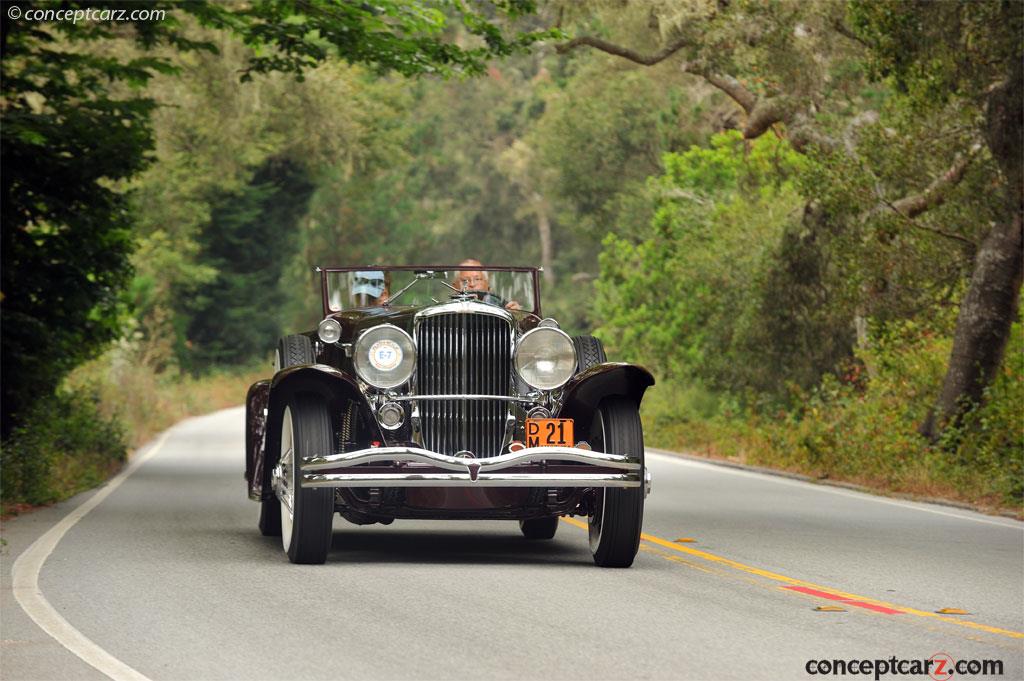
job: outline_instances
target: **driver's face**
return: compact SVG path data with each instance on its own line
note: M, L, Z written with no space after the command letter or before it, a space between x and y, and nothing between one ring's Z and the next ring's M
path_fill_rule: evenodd
M456 287L471 291L480 291L484 292L489 291L489 285L488 280L484 271L464 271L457 274Z

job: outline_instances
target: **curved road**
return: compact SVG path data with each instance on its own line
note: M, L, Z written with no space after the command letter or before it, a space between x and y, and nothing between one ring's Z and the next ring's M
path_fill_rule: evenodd
M70 650L77 650L116 678L185 679L570 678L772 679L869 677L807 675L810 660L924 660L940 652L956 660L998 660L1005 679L1024 679L1024 524L945 507L903 502L649 452L655 483L645 512L645 538L633 569L603 570L593 566L583 528L567 519L552 542L527 542L512 522L396 521L392 526L353 526L336 517L333 550L325 566L289 565L277 540L259 536L256 505L246 499L242 473L243 413L238 408L182 422L149 448L121 483L11 521L4 526L0 675L4 680L108 678ZM64 517L64 527L98 498L104 497L53 544L44 534ZM57 632L60 642L43 631L35 620ZM937 614L944 608L959 608L969 614Z

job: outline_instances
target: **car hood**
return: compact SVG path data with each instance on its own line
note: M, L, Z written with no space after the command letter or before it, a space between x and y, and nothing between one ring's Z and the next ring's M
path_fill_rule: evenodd
M446 301L435 306L404 306L359 308L333 313L329 317L337 320L342 326L341 340L350 341L359 335L363 330L383 324L392 324L412 334L415 316L421 312L449 305ZM541 319L535 314L518 310L504 310L510 315L517 330L520 334L537 326Z

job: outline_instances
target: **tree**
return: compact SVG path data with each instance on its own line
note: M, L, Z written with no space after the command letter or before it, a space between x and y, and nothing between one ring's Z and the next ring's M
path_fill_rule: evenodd
M444 76L483 74L488 60L522 51L538 40L560 35L557 31L542 30L513 32L508 36L495 17L516 20L533 13L536 8L535 0L501 0L469 3L458 0L378 0L373 3L336 2L332 0L262 0L250 4L205 15L204 20L211 25L232 30L248 45L257 48L272 46L272 50L261 49L253 55L242 75L246 80L254 73L278 72L293 73L299 77L312 66L335 59L372 65L382 72L393 72L406 76L434 73ZM452 40L450 30L454 25L474 39L464 45Z
M174 21L129 21L126 33L111 22L15 22L5 14L1 30L3 125L0 134L3 152L2 205L3 236L2 311L3 384L2 433L6 436L28 406L41 396L51 393L66 372L95 353L120 334L120 293L131 275L128 260L132 247L131 221L125 196L111 185L144 169L153 143L149 120L154 103L138 91L155 74L172 70L168 61L150 56L125 59L99 53L90 46L125 34L141 48L169 44L180 50L213 49L210 45L183 39ZM168 9L167 3L41 3L35 8Z
M1000 171L991 181L998 189L1000 212L979 246L967 291L961 303L948 370L937 403L920 430L933 439L945 424L954 423L968 410L978 404L1002 362L1012 323L1016 320L1024 265L1024 69L1024 5L1016 2L855 2L851 8L857 31L870 48L878 75L893 77L918 111L927 112L960 103L980 112L976 125ZM918 206L909 202L899 210L907 214Z
M817 303L813 291L822 287L821 268L828 242L865 223L878 224L880 215L892 215L917 228L915 219L944 205L978 159L977 142L983 136L1002 176L988 179L1006 189L1006 216L981 239L968 292L962 300L953 354L939 406L940 421L951 419L977 401L1001 360L1020 289L1020 122L1021 4L996 2L916 3L894 1L846 4L836 3L729 3L681 5L647 10L661 37L661 47L646 54L596 35L580 35L557 47L564 52L584 45L648 67L675 58L683 71L699 77L729 97L746 115L741 127L744 138L754 139L771 131L787 137L795 149L837 167L848 157L854 166L870 167L872 160L861 155L859 128L871 128L879 119L863 71L874 62L876 80L891 75L930 116L921 118L916 133L943 142L932 144L933 157L946 157L946 165L929 177L905 178L887 185L876 173L856 214L836 212L836 204L809 200L799 232L788 236L796 261L782 262L782 270L801 273L787 290L808 292L799 308L810 309ZM933 234L969 242L970 238L931 227ZM968 109L987 105L988 117L972 116Z
M305 213L313 187L302 168L286 160L270 159L256 173L250 183L239 191L213 201L210 221L197 237L202 250L198 262L216 271L217 277L198 288L194 295L178 304L188 322L185 336L192 347L188 355L193 366L244 364L262 356L268 339L280 335L282 310L286 297L278 284L298 247L298 222Z

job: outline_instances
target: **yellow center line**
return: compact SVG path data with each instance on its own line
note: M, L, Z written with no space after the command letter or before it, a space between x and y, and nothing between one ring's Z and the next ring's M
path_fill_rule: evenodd
M652 544L709 561L791 586L801 586L818 590L843 598L860 601L896 610L907 614L934 619L956 625L1014 638L1024 639L1024 633L1000 628L894 604L884 601L845 592L829 587L801 580L752 566L688 546L675 543L650 534L642 533L641 539ZM588 529L588 524L574 518L563 517L562 520L579 528Z

